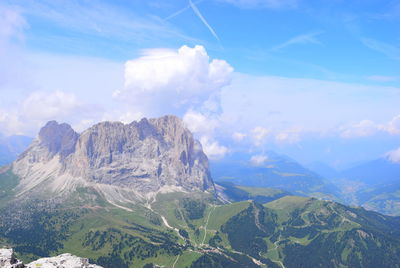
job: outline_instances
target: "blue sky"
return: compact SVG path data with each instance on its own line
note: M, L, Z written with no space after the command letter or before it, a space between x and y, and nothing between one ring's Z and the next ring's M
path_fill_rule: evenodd
M220 158L237 150L247 150L251 154L261 155L270 149L288 154L302 162L323 161L338 167L383 156L395 151L400 145L400 3L396 1L312 1L288 0L96 1L5 0L0 3L0 90L5 98L0 99L0 132L6 135L17 134L34 135L47 120L54 119L71 123L76 129L81 130L100 120L121 120L127 122L145 116L159 116L168 112L182 117L200 140L211 158Z

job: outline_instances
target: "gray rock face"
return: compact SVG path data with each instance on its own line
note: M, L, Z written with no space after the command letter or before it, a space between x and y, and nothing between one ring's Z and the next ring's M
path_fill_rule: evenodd
M65 123L59 124L55 121L50 121L39 131L39 137L42 146L46 147L51 154L60 154L62 158L66 157L70 154L74 152L75 146L79 136L79 134L74 131L71 126Z
M213 190L214 186L210 176L207 157L203 152L200 143L193 138L193 136L180 119L174 116L164 116L164 117L148 120L144 118L140 121L127 124L116 122L105 122L99 123L86 130L79 135L68 124L59 124L54 121L49 122L41 129L38 137L29 148L13 165L13 171L22 178L20 188L27 191L45 183L51 184L50 188L56 191L61 189L65 190L78 184L91 185L97 185L99 189L105 189L107 185L144 194L158 191L166 188L187 191L196 191Z
M43 258L37 260L28 264L27 263L27 268L34 268L38 267L47 268L104 268L98 265L90 264L87 258L84 258L78 257L68 253L66 253L55 257Z
M0 268L34 268L38 267L45 268L103 268L100 266L89 263L88 259L75 256L68 253L62 254L58 256L54 257L44 258L39 259L26 265L19 260L15 259L12 249L0 249Z
M22 268L26 267L21 261L15 258L14 254L12 249L0 249L0 268Z

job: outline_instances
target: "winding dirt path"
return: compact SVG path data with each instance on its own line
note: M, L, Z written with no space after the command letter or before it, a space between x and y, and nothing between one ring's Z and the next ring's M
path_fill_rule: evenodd
M268 252L274 250L277 252L278 256L279 256L278 248L278 244L282 241L281 237L281 233L276 241L274 243L274 248L269 249ZM273 260L272 258L268 258L272 261L279 264L282 268L286 268L282 261L278 260Z

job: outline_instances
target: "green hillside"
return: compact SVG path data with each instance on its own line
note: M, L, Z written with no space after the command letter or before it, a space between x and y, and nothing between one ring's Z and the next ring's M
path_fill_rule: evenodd
M74 202L54 202L13 198L12 173L0 175L1 187L9 194L0 211L0 244L15 248L19 258L28 261L35 258L69 252L76 255L90 258L93 262L108 268L119 267L283 267L399 267L400 259L400 218L387 216L357 208L348 207L334 202L296 196L285 196L270 202L262 204L249 200L225 204L215 199L213 195L201 193L178 193L160 194L146 204L135 204L119 208L111 205L88 189L78 191L74 197ZM241 188L255 195L277 194L272 189ZM82 200L81 204L75 200Z

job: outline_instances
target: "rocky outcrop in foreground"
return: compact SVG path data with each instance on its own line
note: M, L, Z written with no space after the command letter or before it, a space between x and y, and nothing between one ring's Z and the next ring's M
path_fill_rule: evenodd
M13 250L11 249L0 249L0 268L22 268L26 267L22 262L16 259L13 253Z
M89 263L88 259L75 256L68 253L59 255L60 256L46 258L42 258L30 263L25 265L20 261L15 258L12 249L0 249L0 268L35 268L39 267L44 268L103 268L103 267Z

